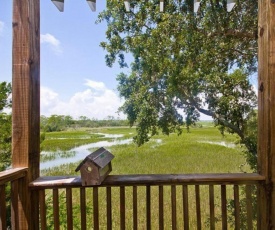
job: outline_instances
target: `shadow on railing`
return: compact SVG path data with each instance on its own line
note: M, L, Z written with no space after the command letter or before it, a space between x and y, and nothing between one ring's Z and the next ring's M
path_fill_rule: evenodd
M67 176L55 177L41 177L30 184L31 191L39 193L40 217L40 229L100 229L195 229L225 229L229 228L242 229L250 229L257 228L257 186L265 178L257 174L246 174L225 174L155 175L132 175L108 176L100 186L88 187L82 187L80 177Z

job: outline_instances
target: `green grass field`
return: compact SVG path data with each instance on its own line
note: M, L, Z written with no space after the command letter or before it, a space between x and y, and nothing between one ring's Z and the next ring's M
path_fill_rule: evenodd
M129 144L107 147L115 156L112 162L113 170L110 174L170 174L209 173L228 173L250 171L247 165L240 146L235 146L236 137L230 134L222 136L216 128L209 122L204 122L201 127L194 127L189 132L183 131L182 135L172 134L170 136L160 135L154 137L149 142L139 148L134 144ZM43 144L43 149L50 151L62 149L64 154L73 147L88 143L105 140L112 140L101 134L124 134L120 139L125 139L133 137L135 133L135 128L121 127L119 128L106 128L73 130L55 133L46 133L46 138ZM58 167L51 168L42 171L41 175L80 175L74 171L79 162L68 162ZM138 197L139 229L146 229L146 216L146 192L145 187L138 187ZM205 229L209 229L209 207L208 186L201 186L202 223ZM118 230L120 221L119 200L119 188L112 188L113 222L113 228ZM158 229L158 187L152 187L151 195L152 229ZM99 188L100 225L104 230L106 222L106 193L105 188ZM126 229L132 229L132 187L126 187L126 207L127 211L126 220ZM195 229L196 215L194 214L196 209L194 199L194 186L189 186L189 202L190 224L191 229ZM65 190L60 190L60 221L61 229L66 229L66 211ZM79 223L80 217L79 210L79 189L73 189L74 223L77 230ZM177 185L177 223L183 223L182 199L182 187ZM87 193L86 202L87 206L88 228L92 228L92 195L91 188L87 188ZM220 211L220 188L218 185L215 189L216 218L217 218L216 228L221 230ZM164 213L171 213L171 191L169 186L164 186ZM165 229L171 229L171 215L165 215ZM52 193L48 190L47 195L48 208L52 203ZM228 186L228 192L227 196L228 200L232 199L232 187ZM51 225L52 212L48 209L48 224Z
M218 173L222 172L227 173L249 171L249 167L245 165L245 160L240 146L233 146L237 139L234 135L229 134L222 136L218 130L209 122L204 122L202 127L195 127L191 129L189 133L187 131L183 131L182 135L172 134L169 136L161 135L155 136L147 143L138 148L134 143L107 147L115 156L112 162L113 168L112 174L146 174L150 173L154 174L159 173L163 174L168 173ZM97 133L116 134L124 134L120 139L132 138L135 133L135 128L121 127L119 128L83 129L81 130L46 133L46 137L42 145L43 150L48 151L60 150L67 151L74 147L89 143L105 140L112 140ZM61 167L56 167L42 172L42 174L53 175L70 175L75 174L74 170L79 162L69 162Z

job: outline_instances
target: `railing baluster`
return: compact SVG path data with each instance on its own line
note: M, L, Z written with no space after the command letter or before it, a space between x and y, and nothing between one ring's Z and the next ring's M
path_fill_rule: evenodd
M125 224L125 188L126 187L122 186L120 188L120 228L121 230L125 230L126 225Z
M240 229L240 208L239 193L239 187L238 185L234 185L234 208L235 224L235 228L236 230Z
M59 230L60 228L59 213L59 198L58 189L53 189L53 206L54 222L54 228L55 230Z
M137 186L133 186L133 229L136 230L138 229L138 216L137 201Z
M146 214L147 212L146 217L146 222L147 230L150 230L151 228L151 188L150 186L146 186Z
M29 226L23 226L22 221L22 216L20 221L19 219L21 229L26 228L26 227L30 229L40 229L39 218L39 212L40 214L39 207L39 194L36 192L35 192L28 190L29 191L30 199L30 208L31 212L30 221L31 222ZM21 178L19 181L20 187L23 188L27 185L27 183L26 178ZM25 192L25 195L19 195L21 200L20 205L22 205L22 201L23 201L26 199L22 197L24 196L27 197L27 193L29 192Z
M201 223L201 211L200 196L200 189L199 185L195 185L196 202L196 207L197 223L197 230L200 230L202 228Z
M72 230L73 228L73 223L72 206L72 189L70 188L66 188L66 202L67 206L66 204L67 210L67 228L68 230Z
M28 224L25 213L30 211L29 210L25 210L28 205L27 198L27 193L28 191L26 181L27 168L13 168L0 172L0 229L6 229L8 226L7 220L8 216L6 208L8 204L5 200L10 196L11 215L11 227L16 230L24 228L28 228ZM39 215L38 216L37 210L31 210L35 212L33 214L34 220L30 226L35 226L35 228L39 228L37 224ZM6 194L5 188L10 182L11 188L10 194ZM35 200L32 196L32 201ZM35 204L39 203L37 201Z
M215 217L214 202L214 187L213 185L209 185L209 199L210 215L210 228L211 230L215 230Z
M227 229L227 209L226 204L227 206L226 193L226 187L225 185L221 185L221 198L222 214L222 229L225 230Z
M261 228L261 221L259 221L260 216L261 218L260 207L260 203L259 203L261 199L259 195L260 188L260 184L256 184L253 186L256 186L257 191L256 195L257 194L256 200L257 208L256 206L257 214L257 225L256 223L257 228L255 229L260 230Z
M16 180L11 182L11 215L12 229L15 230L19 229L20 228L19 224L18 207L18 180Z
M40 214L40 222L41 230L45 230L47 229L46 218L46 211L45 194L45 190L40 190L39 193L39 198Z
M6 197L5 186L6 188L5 183L4 185L0 185L0 205L1 203L0 208L0 229L4 229L3 230L7 228L7 224L6 221L7 217L6 212Z
M112 229L112 194L111 187L106 187L107 201L107 229L110 230Z
M202 185L207 185L209 186L210 230L215 229L216 222L215 213L215 198L214 194L216 187L221 186L220 194L216 196L221 198L216 204L222 207L218 214L222 221L218 223L220 229L228 229L227 212L227 185L233 187L234 191L234 211L235 229L240 229L241 223L240 218L241 210L246 216L248 229L253 227L252 196L251 190L254 188L250 184L256 185L260 183L265 179L258 175L243 175L243 174L223 176L219 175L172 175L162 176L158 175L142 176L138 175L108 176L104 182L100 185L89 189L93 190L93 217L90 218L94 229L99 229L99 225L108 229L116 228L125 229L130 227L129 218L126 219L126 201L125 197L126 193L126 186L133 189L132 199L133 197L133 229L143 228L151 229L157 220L153 219L156 215L153 211L152 207L157 207L157 202L159 203L158 207L159 229L164 229L164 223L168 224L167 228L175 229L179 228L186 229L194 228L199 229L203 228L204 219L208 213L208 210L202 210L202 204L204 204L207 194L202 193ZM40 225L42 230L47 228L46 224L45 189L53 189L53 220L49 219L50 222L54 221L54 225L55 229L59 229L59 204L58 189L66 189L67 217L67 229L72 229L74 222L70 222L73 217L73 205L75 201L73 195L73 188L80 188L81 229L86 229L86 197L85 192L87 188L81 186L81 180L76 177L72 180L67 177L59 177L55 179L42 178L30 184L30 188L33 193L39 191L40 214L41 220ZM182 199L183 217L183 228L177 221L177 186L182 186ZM247 208L246 212L240 209L240 189L239 185L250 185L246 187ZM107 214L106 222L99 222L99 199L106 202ZM19 206L17 186L15 181L12 187L14 210ZM112 194L112 187L120 186L119 199L115 199L117 193ZM113 212L120 212L120 221L115 223L112 217ZM158 186L158 198L153 196L155 190L151 191L152 184ZM194 186L195 194L189 197L189 185ZM106 188L106 192L99 197L98 194L101 187ZM142 210L145 202L145 210L139 213L138 206L139 202L142 202L141 206ZM3 193L5 178L0 183ZM137 194L139 187L146 194ZM171 187L171 196L164 192ZM171 208L171 213L164 214L164 210ZM138 200L138 195L142 195L145 199ZM0 199L3 203L3 196L1 195ZM193 203L189 208L189 202ZM113 209L120 207L120 210ZM13 218L17 218L15 214ZM62 222L62 228L64 227Z
M177 186L173 185L171 187L171 204L172 208L171 206L172 212L172 228L173 230L177 229L177 223L176 225L177 220L176 207L176 187Z
M94 222L94 230L98 230L99 228L99 213L98 198L98 187L93 187L93 206Z
M183 197L183 204L184 220L184 228L185 230L189 230L189 215L188 194L188 189L187 185L183 185L182 187Z
M251 185L246 185L246 201L247 217L247 229L253 229L253 224L252 220L253 216L252 211L252 196L251 192L252 194L252 189Z
M87 219L86 214L86 189L83 187L81 187L80 190L80 201L81 217L81 228L82 230L86 230L87 228L86 217Z
M163 186L159 186L159 230L163 230L164 228L164 211L163 196Z

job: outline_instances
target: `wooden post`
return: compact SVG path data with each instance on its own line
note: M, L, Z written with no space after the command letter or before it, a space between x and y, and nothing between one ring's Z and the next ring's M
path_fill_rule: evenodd
M20 167L28 167L28 176L19 183L18 207L19 215L19 223L20 229L39 229L38 224L38 195L30 195L28 184L39 176L40 168L39 169L40 143L40 0L13 0L13 25L12 76L12 166L13 168Z
M275 189L274 185L275 179L275 29L275 0L258 0L259 8L258 39L259 50L258 53L258 81L259 89L258 93L259 97L258 114L258 169L260 174L266 177L265 183L260 186L258 203L259 201L259 229L275 229Z

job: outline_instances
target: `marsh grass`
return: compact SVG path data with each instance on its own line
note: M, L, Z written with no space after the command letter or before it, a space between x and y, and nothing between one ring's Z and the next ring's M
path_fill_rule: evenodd
M73 151L56 151L58 152L51 153L41 154L40 158L40 162L44 162L51 161L58 158L67 158L75 156L76 153Z
M232 144L236 143L237 138L233 135L222 136L216 128L211 127L211 123L205 123L200 127L192 128L190 133L184 131L182 135L172 134L169 136L160 135L156 136L148 143L140 147L133 144L114 146L108 148L115 156L112 162L113 168L112 174L160 174L219 173L232 173L245 171L250 173L249 166L239 167L246 162L241 149L237 144L233 149L219 144L221 142ZM146 229L146 187L142 186L138 188L138 223L139 229ZM202 221L203 229L209 229L209 186L204 185L200 187L201 201ZM120 229L120 195L119 186L112 189L112 211L113 229ZM41 172L42 175L77 175L74 170L80 162L72 162L58 167L48 169ZM171 186L164 186L164 209L165 229L171 229L172 220L171 215ZM152 229L158 229L158 186L151 186L151 222ZM195 186L188 186L189 215L190 229L196 229L196 221ZM125 187L126 219L126 229L132 229L132 219L133 209L132 202L133 196L132 187ZM128 138L134 135L134 129L126 128L107 128L103 129L90 129L80 134L86 136L85 132L92 133L125 134L124 138ZM183 229L184 219L182 186L176 186L177 214L178 229ZM106 229L106 188L99 188L99 205L100 223L101 229ZM220 186L215 186L215 204L216 228L221 230L221 197ZM93 218L92 201L92 188L86 188L87 221L88 229L92 229ZM73 189L73 196L75 229L79 229L80 220L79 189ZM233 186L227 186L227 200L233 200ZM66 229L66 220L63 224L60 229ZM60 217L66 219L66 214L64 210L64 216ZM101 140L100 136L93 140ZM204 140L212 143L202 143ZM65 190L61 193L64 197ZM63 205L65 211L65 202Z
M46 151L58 152L59 151L67 151L75 147L77 147L85 144L94 143L99 141L108 140L108 138L104 138L104 136L102 135L90 133L89 131L62 131L60 132L54 132L46 133L45 138L45 139L41 144L41 150Z

